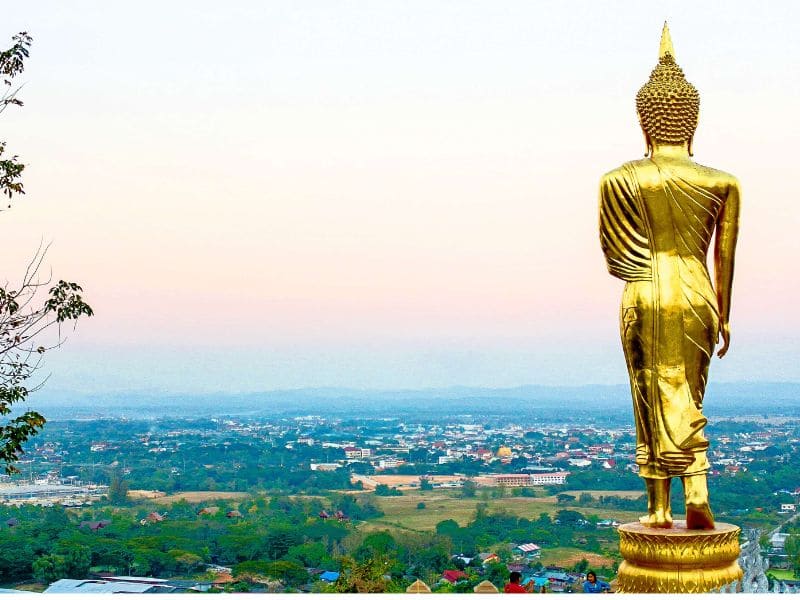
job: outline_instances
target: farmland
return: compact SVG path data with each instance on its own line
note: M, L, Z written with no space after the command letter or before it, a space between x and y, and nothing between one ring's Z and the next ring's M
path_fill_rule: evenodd
M477 505L484 501L478 498L459 498L456 493L434 490L406 493L402 496L376 497L376 503L385 515L368 523L373 527L386 526L415 531L424 532L434 530L437 523L446 519L452 519L464 527L475 515ZM555 495L541 498L510 497L493 499L486 501L490 512L503 511L516 516L535 520L542 512L552 516L563 507L558 505ZM636 520L640 516L637 512L608 509L593 509L586 509L586 515L595 515L600 519L613 519L623 522ZM599 496L604 494L613 495L613 492L598 492ZM424 503L425 508L418 508L420 502ZM638 497L641 493L636 493L633 497Z

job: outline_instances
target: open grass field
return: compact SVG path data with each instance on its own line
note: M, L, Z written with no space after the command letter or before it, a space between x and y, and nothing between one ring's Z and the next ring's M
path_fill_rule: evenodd
M392 528L416 531L432 531L441 520L452 519L464 526L474 517L477 504L481 502L480 498L463 499L455 495L437 490L408 492L402 496L376 497L376 502L384 513L383 517L371 520L367 525L367 529ZM505 510L514 515L531 519L535 519L543 512L553 515L563 507L557 505L555 497L534 498L511 497L487 500L490 511ZM609 509L577 508L586 515L596 514L600 519L614 519L624 522L635 520L640 515L634 512ZM425 503L425 509L416 508L421 501Z
M563 547L557 548L546 548L542 549L541 562L545 565L554 565L567 568L571 567L583 559L586 559L591 567L611 567L613 564L613 559L596 553L590 552L577 548Z
M786 580L793 580L797 579L797 578L792 570L780 569L768 569L766 574L771 575L777 579Z

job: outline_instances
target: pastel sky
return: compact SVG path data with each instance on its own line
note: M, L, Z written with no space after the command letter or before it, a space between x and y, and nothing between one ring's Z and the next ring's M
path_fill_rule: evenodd
M800 319L798 312L800 229L798 186L800 4L793 2L510 2L436 1L98 2L19 2L5 12L0 40L27 29L35 38L21 93L25 108L7 110L0 118L1 137L26 164L26 196L0 215L2 276L15 281L41 239L53 242L47 261L55 275L82 282L97 314L78 329L47 364L52 389L91 391L140 389L182 391L238 391L320 386L381 388L480 385L622 383L627 379L616 327L622 283L607 275L597 239L597 184L602 173L644 153L634 110L634 95L656 63L661 25L668 18L679 64L701 93L701 120L695 143L695 160L737 174L744 194L732 320L733 343L728 357L711 365L714 380L800 380Z

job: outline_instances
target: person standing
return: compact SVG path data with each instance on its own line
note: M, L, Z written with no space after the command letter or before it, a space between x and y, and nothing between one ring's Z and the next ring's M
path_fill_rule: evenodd
M520 584L521 578L521 573L516 571L510 573L509 579L509 583L504 586L504 593L529 593L530 590Z
M598 580L595 571L587 571L586 580L583 585L583 593L604 593L610 591L610 586L608 583Z

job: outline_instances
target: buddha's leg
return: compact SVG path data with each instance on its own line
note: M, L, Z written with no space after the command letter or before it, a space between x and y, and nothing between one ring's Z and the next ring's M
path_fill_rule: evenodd
M716 339L717 319L714 309L707 304L696 302L691 309L684 311L684 325L687 335L684 351L686 358L687 383L692 391L693 398L697 408L702 408L710 360ZM686 473L682 478L685 496L687 529L714 529L714 518L710 508L706 474L708 467L706 450L695 452L693 464L688 467ZM702 438L702 431L698 437Z
M645 481L648 494L648 515L639 518L640 523L648 527L665 528L671 527L673 522L670 505L670 479L665 479L645 478Z
M657 497L657 507L656 514L660 515L661 519L658 526L667 527L671 527L673 522L670 499L671 481L670 478L657 480L657 488L658 492Z
M653 376L656 355L652 337L655 311L652 296L652 282L628 282L623 294L620 331L630 378L636 436L636 462L639 467L639 474L644 479L648 500L648 514L639 519L643 525L651 527L670 527L672 522L669 504L669 479L667 474L656 462L653 448L654 424L654 405L658 398L657 379Z
M707 484L707 478L705 473L701 474L691 475L682 477L683 484L686 503L686 520L687 528L692 529L714 529L714 519L710 508Z
M640 523L644 525L649 525L653 518L655 509L655 480L651 478L644 478L647 494L647 508L648 514L640 517L639 518Z

